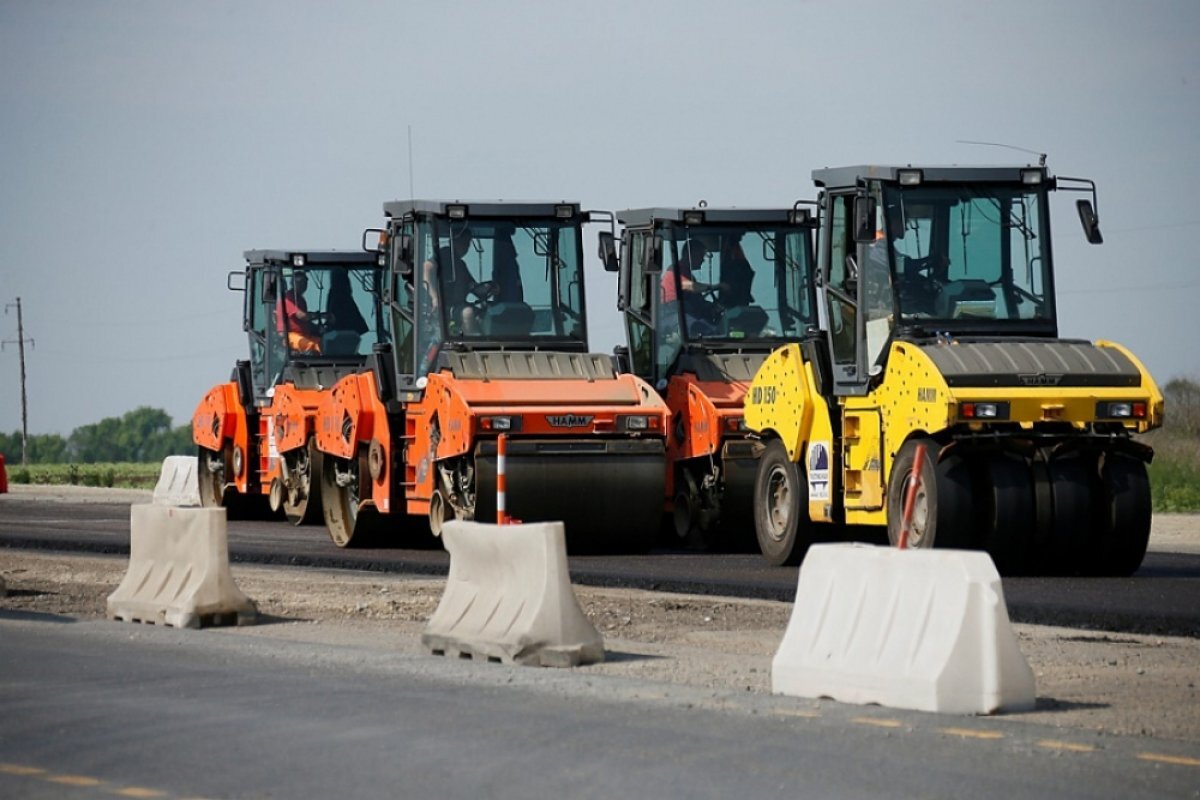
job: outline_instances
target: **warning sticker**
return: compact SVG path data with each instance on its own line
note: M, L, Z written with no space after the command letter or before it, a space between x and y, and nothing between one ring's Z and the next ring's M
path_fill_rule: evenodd
M830 446L828 442L818 441L809 444L806 462L807 466L809 495L809 501L819 501L830 500Z

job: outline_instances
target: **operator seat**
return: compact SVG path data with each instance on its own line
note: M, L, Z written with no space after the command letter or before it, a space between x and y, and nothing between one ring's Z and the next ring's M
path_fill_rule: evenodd
M350 330L329 330L322 336L322 354L330 356L346 356L357 355L361 337L357 332Z
M986 281L975 279L964 279L949 282L942 287L935 304L935 316L940 319L950 319L962 317L995 318L995 293Z
M527 336L531 334L534 321L534 313L532 308L524 302L503 302L491 305L486 309L483 320L483 331L486 336Z
M764 309L758 306L739 306L727 309L722 319L721 334L726 337L739 338L751 338L759 336L768 321L768 316Z

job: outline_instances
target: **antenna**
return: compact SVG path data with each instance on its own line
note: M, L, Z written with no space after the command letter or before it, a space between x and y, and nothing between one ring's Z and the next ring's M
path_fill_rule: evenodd
M1047 154L1025 148L1002 143L987 142L967 140L956 140L957 143L973 145L1000 147L1039 156L1039 166L1044 167L1046 164Z
M408 161L409 173L410 195L410 200L415 200L415 196L413 178L413 158L412 135L412 127L410 123L407 128L408 132Z

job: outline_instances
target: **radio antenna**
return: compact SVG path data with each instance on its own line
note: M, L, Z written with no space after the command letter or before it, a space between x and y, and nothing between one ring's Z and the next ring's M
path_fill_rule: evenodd
M415 200L415 195L413 179L413 159L412 136L412 127L410 123L407 128L408 132L408 161L409 173L410 195L410 200Z
M959 143L973 145L1001 147L1030 154L1037 155L1039 159L1039 166L1044 167L1046 164L1047 154L1025 148L1002 143L965 140L955 140Z

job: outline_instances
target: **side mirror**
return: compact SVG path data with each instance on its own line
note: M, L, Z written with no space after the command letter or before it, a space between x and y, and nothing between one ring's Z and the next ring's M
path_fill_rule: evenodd
M867 196L856 196L854 204L854 238L857 243L868 243L874 241L876 233L875 225L876 209L875 197Z
M245 291L245 286L248 281L247 273L245 271L238 270L227 273L227 289L234 291ZM240 283L240 285L235 284L235 277Z
M1084 232L1088 242L1092 244L1100 244L1104 242L1099 228L1098 217L1090 201L1085 199L1081 199L1076 202L1076 205Z
M648 274L662 272L663 240L660 234L648 237L646 245L645 263L644 272Z
M382 229L365 229L362 235L362 242L361 246L364 251L377 253L381 251L383 244L386 240L386 232Z
M619 261L613 233L609 231L602 231L598 233L599 241L599 256L605 270L611 272L615 272L619 270Z

